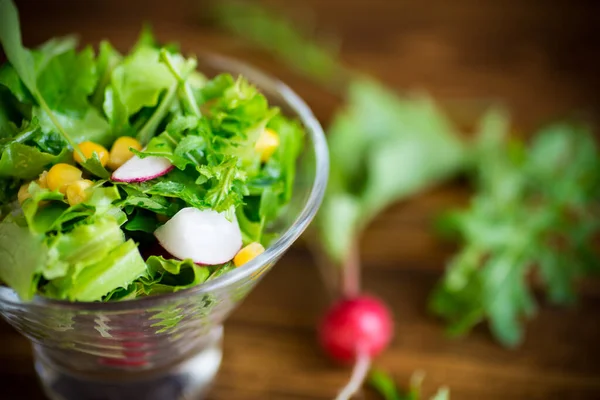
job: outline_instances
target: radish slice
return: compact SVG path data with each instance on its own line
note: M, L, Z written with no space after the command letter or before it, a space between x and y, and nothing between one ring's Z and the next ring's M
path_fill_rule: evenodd
M196 264L212 265L225 263L233 258L242 246L242 235L237 220L229 221L223 213L219 213L213 210L203 210L190 207L181 210L167 222L156 230L154 234L163 248L176 258L183 259L192 259Z
M173 169L173 166L167 158L151 156L141 158L135 155L121 166L114 171L111 178L113 181L124 182L142 182L156 178L165 175Z

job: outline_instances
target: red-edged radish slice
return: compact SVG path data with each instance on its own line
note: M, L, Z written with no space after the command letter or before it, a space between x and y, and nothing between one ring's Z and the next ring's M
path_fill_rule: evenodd
M242 247L242 235L237 220L229 221L223 213L219 213L213 210L203 210L190 207L181 210L167 222L156 230L154 234L163 248L176 258L183 259L192 259L196 264L212 265L224 263L231 260Z
M113 172L111 179L114 181L123 182L142 182L156 178L165 175L173 169L173 166L167 158L151 156L141 158L135 155L121 166Z

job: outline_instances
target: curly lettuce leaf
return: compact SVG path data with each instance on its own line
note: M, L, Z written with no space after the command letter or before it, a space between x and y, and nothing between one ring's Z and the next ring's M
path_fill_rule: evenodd
M191 260L182 260L166 259L161 256L150 256L146 262L148 266L149 273L153 278L151 285L146 285L147 295L159 290L162 293L169 292L173 292L195 286L206 281L210 274L209 268L197 265Z
M147 274L147 268L136 245L131 239L111 249L102 259L95 263L72 269L68 276L51 282L48 289L53 296L74 301L98 301L115 289L126 288L139 278Z

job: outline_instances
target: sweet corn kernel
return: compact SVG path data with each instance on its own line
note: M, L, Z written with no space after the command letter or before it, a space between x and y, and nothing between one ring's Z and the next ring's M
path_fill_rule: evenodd
M89 193L87 189L93 186L93 182L89 180L79 180L68 185L66 189L66 195L68 203L72 206L83 202L88 199Z
M96 153L103 167L108 163L109 159L109 154L107 149L102 146L92 142L88 141L79 144L78 146L81 151L86 159L92 157L94 152ZM75 162L76 161L80 164L84 162L79 153L76 150L74 153Z
M255 150L261 154L261 161L266 162L274 153L278 147L280 143L278 133L272 130L273 129L266 128L261 134L255 145Z
M235 255L234 260L234 266L238 267L250 261L265 251L264 247L258 242L253 242L243 248Z
M31 198L31 194L30 194L28 189L29 189L30 182L26 182L28 183L23 184L19 189L17 197L19 204L23 204L28 198Z
M48 172L46 179L47 185L50 190L55 191L57 190L64 194L66 190L68 185L81 179L82 171L75 167L68 164L60 163L53 166Z
M117 139L114 143L111 149L108 164L109 168L114 170L118 168L131 158L135 154L129 149L132 148L139 151L143 148L141 145L135 138L123 136Z

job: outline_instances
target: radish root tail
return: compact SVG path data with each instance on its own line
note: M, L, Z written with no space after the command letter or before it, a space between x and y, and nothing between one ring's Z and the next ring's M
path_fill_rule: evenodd
M371 358L367 351L361 351L357 354L357 358L350 379L344 388L340 391L335 400L349 400L360 390L370 368L371 364Z

